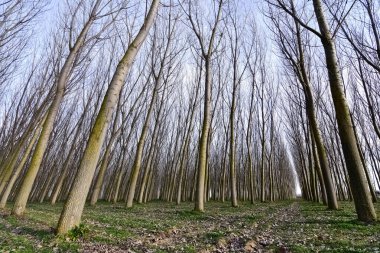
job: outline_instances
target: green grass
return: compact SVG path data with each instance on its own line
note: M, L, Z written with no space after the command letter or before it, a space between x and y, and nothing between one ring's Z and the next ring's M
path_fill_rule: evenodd
M221 238L225 236L225 232L224 231L216 230L215 231L207 232L205 235L205 241L210 242L208 243L216 244Z
M123 203L114 205L100 201L95 207L86 206L82 219L85 228L85 235L79 237L74 240L68 236L54 236L54 230L62 207L62 203L52 206L47 203L28 205L28 211L24 217L18 218L8 215L11 206L0 212L0 252L77 252L83 250L94 251L98 248L117 251L130 249L136 252L198 252L203 250L224 252L237 251L248 251L252 249L276 252L283 252L284 247L292 252L373 252L380 251L380 223L368 225L356 220L353 204L348 202L340 202L340 210L334 211L327 210L325 206L316 203L284 201L273 203L239 203L239 208L232 208L229 202L208 202L204 213L192 211L194 203L183 203L178 206L173 203L156 201L143 205L136 205L130 209L126 209ZM380 205L376 203L376 209L380 211Z

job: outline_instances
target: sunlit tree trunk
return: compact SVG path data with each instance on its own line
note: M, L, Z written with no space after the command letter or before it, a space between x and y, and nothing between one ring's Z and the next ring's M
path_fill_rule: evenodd
M115 118L113 124L111 135L111 137L107 146L106 147L103 157L95 183L93 191L91 196L90 205L95 205L98 200L100 194L101 188L103 184L105 173L107 169L111 155L111 150L115 140L116 140L121 132L122 125L118 130L117 128L117 124L120 111L120 99L119 97L119 102L117 106Z
M157 13L160 1L158 0L153 0L143 24L133 41L132 41L123 57L120 61L116 69L110 84L103 100L102 105L91 132L82 160L67 200L65 204L58 223L57 230L57 234L64 234L73 227L79 224L86 199L99 157L101 148L110 119L115 106L116 106L120 91L124 84L128 73L133 62L153 23Z
M35 131L19 163L15 170L6 187L1 199L0 204L0 208L4 208L7 202L7 201L12 189L15 182L27 161L32 150L34 145L36 142L39 136L42 125L43 124L45 119L43 119L40 124L40 125Z
M66 86L70 76L72 68L77 56L85 41L88 32L95 19L95 15L101 1L102 0L98 0L95 5L89 18L85 24L74 44L59 74L56 84L56 92L53 100L50 106L40 135L28 169L16 198L12 211L12 214L17 215L21 215L24 213L29 196L34 182L39 169L47 147L50 135L53 129L54 122L58 113L59 108L63 98Z

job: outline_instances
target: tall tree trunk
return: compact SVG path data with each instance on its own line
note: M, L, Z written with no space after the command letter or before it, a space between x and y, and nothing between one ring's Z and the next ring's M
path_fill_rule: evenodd
M206 57L205 62L205 85L204 106L203 117L202 130L200 139L199 144L198 167L196 193L195 202L195 206L194 210L204 212L205 181L207 162L207 156L208 138L210 125L211 105L211 66L210 59Z
M234 54L234 70L232 97L232 101L230 111L230 130L229 155L230 177L231 202L232 207L236 207L238 206L237 195L236 172L235 163L235 129L235 119L236 101L237 79L236 73L237 69L237 63L236 54Z
M219 0L217 14L214 25L211 32L211 35L208 46L206 51L203 39L199 37L199 33L196 32L198 39L202 49L202 53L204 60L205 66L204 101L203 118L201 136L199 142L198 167L196 184L195 205L194 210L202 212L204 211L205 194L205 185L206 173L208 157L208 152L209 142L208 144L211 118L211 84L212 80L211 65L211 57L213 56L214 48L214 42L217 30L218 24L221 18L223 0ZM192 21L192 25L195 31L197 26Z
M321 34L321 40L325 53L331 92L335 110L338 126L341 144L343 151L348 172L357 215L359 220L367 222L372 222L376 220L376 214L369 190L367 181L365 177L364 169L360 159L360 155L357 146L348 105L344 92L343 86L337 60L334 41L330 32L329 27L324 14L320 0L313 0L314 11L316 15Z
M49 108L44 124L31 160L30 165L25 176L18 193L11 213L18 216L23 214L34 182L38 172L47 147L48 143L60 105L62 101L67 83L69 79L76 58L85 41L88 32L95 18L95 13L101 1L97 1L88 20L87 20L68 56L59 74L56 84L56 92L53 100Z
M314 99L312 91L310 84L309 77L306 70L306 65L304 55L304 51L302 46L302 42L300 26L294 18L296 29L297 44L299 56L298 64L293 62L294 67L298 69L298 78L302 86L305 98L306 108L306 112L308 120L312 134L316 147L323 178L323 182L326 192L327 202L328 208L334 210L338 209L338 205L335 190L332 179L324 143L320 131L318 122L316 116L314 104ZM293 13L296 15L296 11L292 0L291 5Z
M105 134L114 108L116 106L120 91L124 84L129 71L134 59L146 37L153 23L157 13L160 1L158 0L153 0L148 13L140 30L129 46L125 54L119 63L103 100L101 108L96 119L92 130L79 168L67 200L65 204L58 223L57 230L57 234L64 234L73 227L79 224L86 199L99 157L101 147L104 141Z

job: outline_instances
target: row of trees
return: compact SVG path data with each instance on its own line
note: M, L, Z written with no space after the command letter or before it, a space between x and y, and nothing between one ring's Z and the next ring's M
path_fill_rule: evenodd
M47 40L42 53L30 54L31 44L23 36L34 29L47 7L38 1L18 0L1 3L0 43L2 107L0 165L0 206L4 208L8 200L14 200L12 215L23 215L28 201L65 201L57 229L57 233L65 233L79 223L87 199L94 206L100 198L112 202L125 201L127 207L154 199L180 202L194 200L195 210L204 211L204 203L210 200L231 201L232 206L238 206L238 201L271 201L294 198L299 178L303 198L315 201L321 200L331 209L338 209L337 199L354 199L359 220L373 221L377 218L372 202L376 200L375 188L380 185L379 122L379 93L375 86L379 78L378 4L371 1L344 1L323 4L318 0L306 3L281 0L269 0L261 6L271 33L266 33L250 12L244 2L219 0L206 3L195 1L134 1L76 0L61 5L62 19ZM279 57L272 55L268 37L273 38ZM354 20L355 13L363 13L363 20Z
M336 197L338 191L341 198L347 195L354 200L359 219L365 221L371 221L376 220L376 213L373 206L376 196L371 175L377 174L378 161L368 166L359 141L359 133L364 137L367 133L358 131L352 110L349 109L347 87L344 83L343 73L347 70L341 68L338 61L336 46L336 38L341 30L346 39L341 42L343 47L351 47L355 53L358 47L346 31L350 20L349 15L357 11L367 10L361 25L368 21L371 25L367 35L367 39L379 42L376 11L380 7L372 1L342 1L336 4L330 3L322 5L321 1L314 1L310 7L306 4L297 5L292 1L286 1L268 1L270 7L270 17L274 25L274 30L280 35L275 39L288 68L294 73L294 82L301 87L303 98L298 100L299 110L305 109L305 116L300 115L303 128L297 131L293 131L294 145L297 150L300 168L305 168L302 172L309 198L317 199L315 173L319 175L319 183L324 186L324 200L331 209L338 209ZM330 105L335 110L335 115L324 106L325 113L331 120L333 130L328 133L326 137L321 136L319 123L316 118L315 101L311 84L321 78L319 72L315 67L318 63L312 56L322 52L325 59L331 96ZM366 94L367 85L360 76L349 75L347 80L354 88L354 96L360 96L358 85L361 84ZM350 60L349 70L357 70L363 57L342 54L342 61ZM326 138L330 138L332 147L330 152L334 154L329 162L326 151ZM378 115L372 114L370 118L373 127L372 131L376 132ZM333 164L336 170L333 174L338 188L334 187L330 171ZM312 50L311 46L319 46L315 43L322 44L323 52ZM331 16L334 25L330 25L327 19L328 12ZM315 169L307 173L306 164L311 168L314 164ZM373 104L369 103L365 110L373 110ZM375 147L379 143L378 138L372 140ZM372 41L365 42L360 42L362 48ZM306 22L305 19L313 20L311 15L315 15L315 22L310 21ZM361 23L352 18L351 22L356 25ZM312 14L307 14L309 7L313 10ZM282 17L281 13L287 14L283 20ZM371 78L378 79L378 74ZM338 166L337 159L341 159ZM297 126L293 122L293 127Z

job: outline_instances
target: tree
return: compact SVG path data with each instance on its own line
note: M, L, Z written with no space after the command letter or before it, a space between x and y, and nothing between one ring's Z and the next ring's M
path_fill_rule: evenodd
M201 51L201 55L203 59L205 76L204 77L204 99L203 118L201 136L199 142L198 164L196 193L194 210L204 212L205 188L205 180L207 163L209 131L210 127L211 105L211 83L212 81L211 62L215 48L214 42L216 38L218 25L222 16L222 12L223 0L218 0L215 9L215 16L213 22L209 24L210 32L207 39L204 30L200 23L199 16L196 10L194 10L192 4L194 1L189 0L186 8L182 4L182 7L190 23L190 26L195 35Z
M132 169L127 199L127 207L132 207L135 194L136 186L141 167L142 156L146 137L147 136L150 119L160 91L161 89L164 94L166 89L168 80L170 76L170 69L167 68L167 62L171 62L175 52L171 52L173 38L175 34L176 26L176 21L172 19L172 15L170 10L168 17L167 31L163 33L163 38L159 38L159 30L158 26L154 26L152 41L151 58L151 71L148 78L153 77L153 89L146 116L144 121L139 139L137 144L137 148ZM160 110L162 106L163 101L161 101ZM156 49L161 49L161 52Z
M230 176L231 199L231 203L233 207L238 207L237 198L236 172L235 163L235 122L236 102L242 78L247 67L248 62L243 66L243 70L239 73L239 62L240 52L239 47L242 47L241 43L239 39L243 31L238 31L237 14L236 10L230 10L230 16L229 16L232 28L231 27L231 31L227 28L229 38L229 42L230 52L232 60L232 88L229 125L230 126L229 147L229 154Z
M371 222L376 220L376 213L371 198L368 186L368 182L365 177L364 168L360 158L357 142L355 136L348 104L344 90L341 73L339 68L334 39L328 23L320 0L313 0L313 9L319 29L319 32L306 23L302 21L300 17L294 14L288 6L281 0L276 0L276 5L297 20L297 23L318 37L322 44L324 51L326 66L328 73L330 88L335 111L336 119L338 126L340 141L343 152L348 173L356 210L359 220L367 222Z
M43 158L45 151L47 147L49 138L54 126L54 122L64 95L66 86L68 82L78 54L82 48L86 41L86 37L93 23L97 18L97 12L102 0L97 0L93 6L87 20L84 24L78 36L73 43L70 40L69 45L70 51L61 70L58 75L56 81L56 89L53 101L50 106L35 149L33 155L31 163L25 176L19 192L16 199L12 210L12 214L17 215L21 215L24 213L27 201L29 196L35 179ZM73 24L75 18L75 14L79 11L80 3L75 9L71 25ZM70 34L70 39L72 35L74 27L71 27Z
M335 110L338 126L341 144L348 172L356 210L359 220L367 222L372 222L376 220L376 214L370 195L367 181L365 177L364 168L361 161L356 138L355 137L352 121L348 105L345 95L342 82L342 77L338 66L338 62L335 49L335 44L328 25L320 0L313 0L313 5L320 32L319 36L323 46L325 54L331 92Z
M118 64L103 100L101 108L98 114L90 135L80 166L77 173L71 190L65 204L58 223L57 230L57 234L64 234L73 227L79 224L86 199L99 157L100 150L103 143L106 131L114 108L117 103L117 99L126 79L126 77L134 60L152 25L157 14L160 0L153 0L149 10L139 31L133 40L129 45L127 50Z
M34 22L41 14L45 8L46 2L40 1L15 0L13 1L3 1L0 4L0 100L2 100L4 95L8 93L6 90L13 86L12 83L16 74L19 70L18 66L27 55L27 50L29 46L30 39L33 35L33 28Z
M296 19L293 18L294 24L294 28L289 25L290 32L294 35L294 38L290 37L293 35L286 34L286 27L279 25L285 23L278 20L278 15L271 13L271 19L276 27L275 33L278 34L277 42L278 42L280 49L285 58L289 63L291 69L295 74L304 94L306 112L311 133L312 143L314 142L317 150L318 159L314 161L315 164L319 164L322 172L323 178L320 177L320 182L323 187L322 192L326 191L327 195L327 202L329 209L338 209L338 205L334 186L332 181L324 142L322 138L316 116L314 102L314 97L307 68L307 64L305 61L304 43L303 42L300 26ZM290 1L292 16L297 16L293 1ZM296 45L296 50L292 49L289 49ZM314 144L310 147L314 150ZM290 43L294 41L295 45Z

